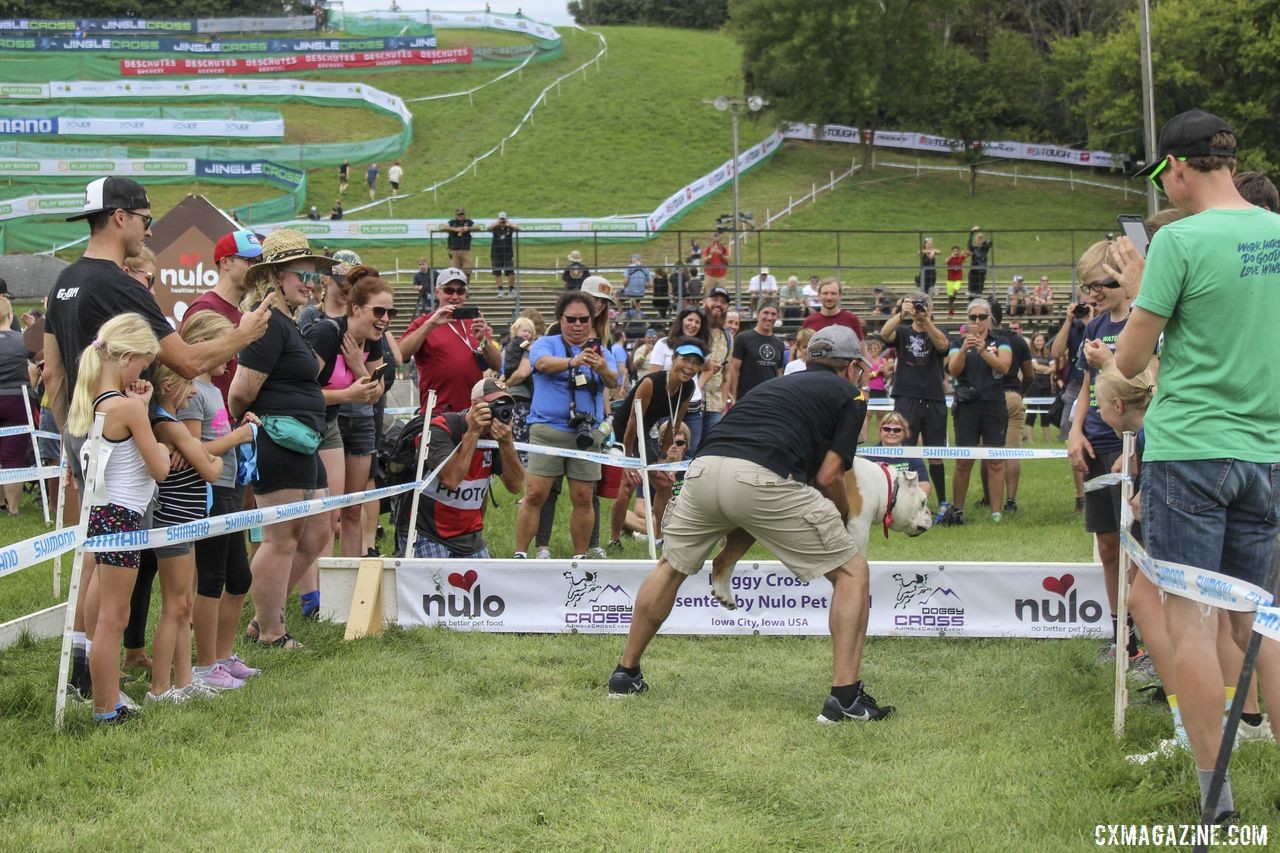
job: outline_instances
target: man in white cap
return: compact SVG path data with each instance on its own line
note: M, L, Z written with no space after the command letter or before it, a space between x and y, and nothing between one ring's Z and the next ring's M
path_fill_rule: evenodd
M748 283L748 287L750 302L750 309L754 317L759 304L764 300L774 298L778 291L778 284L776 278L771 275L768 267L762 267L757 275L753 276Z
M466 275L457 267L443 269L437 276L436 296L439 307L431 315L420 315L411 322L399 342L402 356L414 358L418 376L421 405L425 406L430 391L437 391L436 412L461 411L469 407L471 389L487 369L501 371L501 352L494 340L491 328L477 309L466 305L469 289Z
M506 212L500 212L497 221L488 227L491 234L491 267L499 297L513 294L515 287L514 233L520 228L509 220ZM504 276L506 280L505 289L503 282Z
M833 649L833 685L818 720L824 722L881 720L893 711L892 705L881 707L864 689L858 675L867 622L869 567L846 526L850 512L844 479L853 462L867 406L859 388L864 368L859 341L848 328L834 327L816 333L808 346L808 369L765 384L733 407L705 439L686 474L682 490L669 507L665 521L663 557L638 591L625 651L608 684L610 696L628 696L648 689L639 667L642 654L670 612L685 578L698 573L721 538L740 529L768 547L800 580L809 581L824 575L833 585L829 617ZM776 437L785 432L794 440L779 442Z

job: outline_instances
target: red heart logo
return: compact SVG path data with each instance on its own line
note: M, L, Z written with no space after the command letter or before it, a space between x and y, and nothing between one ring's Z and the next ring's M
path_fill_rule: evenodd
M450 585L464 590L470 592L473 586L478 580L478 573L474 570L469 570L464 574L455 572L450 574L447 579Z
M179 261L180 265L189 268L193 268L199 264L201 260L199 253L182 253L179 257Z
M1059 595L1065 597L1074 584L1074 576L1068 573L1056 578L1051 576L1043 579L1042 585L1045 590Z

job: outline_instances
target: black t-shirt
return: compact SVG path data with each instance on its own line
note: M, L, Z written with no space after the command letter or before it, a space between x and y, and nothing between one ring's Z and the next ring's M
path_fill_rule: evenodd
M510 225L495 224L491 229L491 256L510 258L513 254L513 236L516 230Z
M807 369L766 383L735 405L703 440L695 456L725 456L752 461L778 474L807 483L816 475L828 450L836 452L844 461L846 470L852 466L867 407L859 389L826 366L811 363Z
M21 333L10 330L0 330L0 392L29 385L28 364L30 353L27 349Z
M1009 373L1005 374L1003 381L1004 390L1015 391L1021 393L1022 386L1021 375L1021 367L1024 362L1032 360L1031 349L1022 335L1014 332L1005 332L1004 336L1009 344L1013 358Z
M751 329L740 333L734 340L732 358L742 359L738 376L737 393L739 401L751 390L765 381L778 377L778 372L783 366L784 342L775 335L762 335Z
M988 401L1003 400L1003 381L975 350L967 350L965 354L965 364L961 375L954 380L956 388L973 388L977 393L977 400ZM985 349L992 354L996 354L1001 347L1009 349L1009 343L1004 337L989 333L985 341ZM964 338L952 338L951 345L952 351L960 351Z
M447 245L449 250L466 251L470 250L472 239L472 234L469 230L459 234L452 231L448 231ZM475 225L474 221L468 218L464 219L454 218L447 223L452 228L466 227L469 228Z
M528 347L532 344L517 336L508 341L502 350L503 364L502 375L509 378L518 368L522 360L528 354ZM533 390L532 375L517 385L509 385L509 390L513 397L526 400L531 399ZM529 346L521 347L522 343Z
M321 316L304 331L304 337L310 346L324 361L316 380L322 389L328 384L331 378L338 358L341 358L342 339L348 328L348 317L345 315L338 318ZM383 348L382 339L369 339L365 341L363 349L366 355L366 362L383 359ZM338 416L340 403L326 407L326 420L330 421Z
M429 268L427 271L420 270L414 274L413 281L414 286L420 290L429 293L433 290L434 274Z
M579 262L572 262L565 269L562 274L562 280L567 290L580 290L584 280L591 275L590 270Z
M319 368L316 354L294 321L278 310L272 310L264 336L244 349L239 353L239 366L266 374L266 380L248 409L259 415L279 415L292 416L320 432L325 428L325 403L318 378Z
M77 381L79 359L83 351L96 337L102 325L108 320L125 313L138 313L145 318L158 340L175 332L148 291L125 273L112 261L82 257L65 268L59 275L48 297L45 329L55 337L68 380L68 395L73 392Z
M652 291L654 297L668 297L670 292L670 279L665 275L661 275L655 274L652 281Z
M940 401L945 399L943 378L947 353L938 349L926 331L916 331L910 323L902 323L897 327L894 343L897 355L893 392L893 397L915 398Z
M646 382L653 385L649 402L642 412L642 423L637 432L637 440L642 439L656 426L666 419L674 420L675 415L683 405L691 399L696 387L695 381L691 379L680 386L674 395L669 394L667 390L668 370L648 373L633 387L626 400L623 409L625 416L620 425L615 425L615 433L620 441L625 434L626 427L634 416L634 407L637 390ZM633 448L625 448L629 451Z

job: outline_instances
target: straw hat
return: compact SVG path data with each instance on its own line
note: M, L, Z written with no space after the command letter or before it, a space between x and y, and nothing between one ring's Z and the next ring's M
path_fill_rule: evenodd
M262 253L258 262L249 268L245 273L244 282L245 289L253 289L274 267L299 260L314 260L318 272L326 272L335 264L332 258L314 254L305 235L295 230L281 229L272 232L262 242Z

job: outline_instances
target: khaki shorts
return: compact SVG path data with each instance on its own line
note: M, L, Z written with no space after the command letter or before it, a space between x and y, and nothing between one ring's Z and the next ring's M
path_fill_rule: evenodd
M531 452L528 457L527 471L530 475L554 478L566 475L572 480L598 482L601 476L601 467L599 463ZM577 450L575 443L576 433L561 431L543 423L530 425L530 444ZM599 451L598 443L585 450Z
M783 477L755 463L731 457L711 456L696 458L687 471L680 493L668 506L663 526L665 558L676 571L689 575L697 574L720 539L738 527L750 533L801 580L812 580L841 566L859 552L833 503L811 486Z
M344 445L340 429L336 416L333 421L327 421L325 427L321 442L317 449L320 450L342 450Z
M1026 411L1022 395L1018 392L1005 390L1005 401L1008 414L1008 423L1005 440L1005 448L1020 448L1022 444L1022 433L1026 420Z
M454 250L449 251L451 262L453 266L465 272L469 273L472 268L472 251Z

